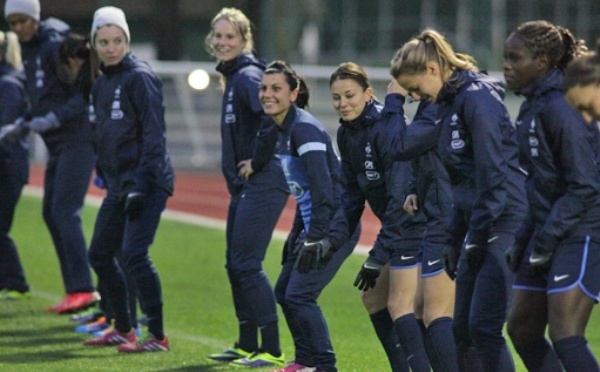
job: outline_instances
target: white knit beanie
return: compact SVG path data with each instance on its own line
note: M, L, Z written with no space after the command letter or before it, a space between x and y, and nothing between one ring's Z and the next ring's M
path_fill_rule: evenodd
M12 14L23 14L31 17L37 21L41 20L40 19L40 5L39 0L6 0L4 11L5 18Z
M106 6L96 10L94 14L92 26L90 34L91 34L91 42L93 47L95 47L95 35L99 28L108 25L114 25L120 27L124 32L128 42L130 42L130 33L128 25L126 19L125 13L119 8L111 6Z

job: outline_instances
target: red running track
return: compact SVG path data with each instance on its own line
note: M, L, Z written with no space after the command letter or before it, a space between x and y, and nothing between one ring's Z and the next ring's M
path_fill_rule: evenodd
M196 215L219 219L225 222L229 200L229 196L225 182L222 175L196 172L176 172L176 178L174 195L168 200L167 208L171 210L190 213ZM362 220L362 232L359 244L370 247L375 240L380 227L380 223L367 205ZM277 229L281 231L286 232L290 230L295 213L295 201L291 196L277 224ZM30 185L40 187L43 183L44 166L32 166L30 172ZM98 196L102 196L105 192L91 184L87 194Z

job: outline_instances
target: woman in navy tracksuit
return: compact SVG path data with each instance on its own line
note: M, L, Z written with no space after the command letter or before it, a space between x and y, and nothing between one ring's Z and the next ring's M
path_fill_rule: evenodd
M288 192L281 166L273 154L274 142L263 158L254 154L258 134L264 114L258 98L259 84L265 65L252 54L253 42L249 19L236 8L223 8L213 19L210 32L206 39L207 49L219 62L216 69L222 74L224 85L221 124L222 144L222 169L231 198L228 211L226 237L226 265L239 327L239 338L232 348L208 357L220 361L231 361L249 356L260 350L265 351L254 356L254 360L281 356L276 305L273 290L262 267L262 263L275 226L288 198ZM238 173L238 164L250 158L255 174L246 181ZM260 327L262 344L258 345L258 331Z
M102 7L95 12L91 32L91 42L101 61L102 76L96 81L91 93L91 113L95 127L94 136L97 148L97 167L101 170L107 185L107 193L98 212L89 254L91 264L98 276L99 281L114 313L114 329L99 336L85 341L83 345L94 346L117 345L120 352L169 351L169 343L163 327L163 302L159 276L148 254L168 198L173 193L174 175L166 146L162 83L147 63L139 60L129 52L130 34L124 13L116 7ZM137 342L128 312L136 310L129 308L126 279L121 269L127 270L134 279L142 309L148 318L148 336ZM121 268L115 257L120 253L127 267Z
M89 306L97 301L91 277L87 254L87 247L81 223L81 213L93 166L94 158L90 125L87 115L87 103L83 96L72 84L62 81L58 74L59 66L58 49L70 27L59 20L52 18L39 22L39 1L6 0L5 15L10 28L19 36L26 79L26 88L31 104L31 114L33 118L26 123L26 127L40 134L48 149L48 158L44 179L43 216L53 241L59 260L64 285L67 295L59 304L48 309L60 313L73 311Z
M454 272L444 273L444 252L447 246L449 223L452 212L452 190L448 174L440 158L437 145L440 126L436 123L437 105L421 99L416 113L410 125L406 125L403 106L407 92L394 79L388 86L388 94L386 101L387 125L383 135L388 141L386 155L396 160L411 160L412 177L410 193L406 198L404 205L405 210L411 214L421 211L426 216L427 225L421 249L420 270L420 284L415 301L415 314L420 320L427 353L434 371L456 371L458 367L455 344L452 333L452 320L455 299ZM413 98L421 98L413 93Z
M332 279L345 259L350 255L358 240L360 229L356 229L350 238L335 242L328 240L329 227L339 205L342 189L339 160L333 148L331 139L321 123L302 108L308 104L308 90L303 79L285 62L275 61L268 65L260 86L260 99L264 110L277 125L274 130L277 134L277 150L290 191L297 201L296 215L293 228L289 235L282 269L275 288L276 298L282 309L294 340L295 352L294 362L280 371L296 371L305 367L314 367L318 371L337 371L336 360L325 319L317 303L318 298L324 288Z
M29 289L15 243L8 234L10 230L13 220L15 209L24 186L28 181L29 170L28 151L29 146L28 133L24 131L19 131L12 136L5 138L0 144L0 299L19 299L29 296ZM11 128L16 128L14 122L25 115L28 109L28 101L24 86L26 80L21 70L20 49L16 35L11 32L0 32L0 133Z
M438 104L437 120L440 124L438 150L449 175L454 194L454 209L448 255L450 265L460 255L458 268L448 267L450 272L456 271L456 299L453 327L457 348L459 367L464 370L471 368L482 368L488 371L514 371L514 364L502 333L503 326L507 312L512 281L512 275L504 259L504 251L513 244L515 231L520 226L525 214L526 204L524 185L525 173L519 168L515 132L508 113L502 101L504 92L499 82L477 72L472 57L454 52L450 44L435 30L426 30L406 43L393 57L391 73L408 92L417 94L422 98ZM466 231L466 238L461 232Z
M586 50L582 41L576 39L569 30L545 21L535 21L522 24L505 41L504 73L508 87L526 98L521 107L517 120L517 135L522 163L528 172L527 193L529 204L528 228L521 230L509 259L514 269L519 271L514 286L514 298L508 324L508 331L515 347L528 370L545 371L560 370L564 367L568 371L599 371L599 366L585 339L585 329L594 305L600 300L600 278L598 274L600 259L600 176L598 169L600 154L600 133L595 122L586 124L579 113L568 105L562 93L563 72L568 63ZM545 338L547 326L552 345Z
M418 264L420 248L425 227L425 218L420 212L414 218L404 211L403 206L410 179L410 164L406 162L394 162L392 158L387 156L387 141L382 133L387 115L381 104L373 99L373 92L366 74L362 68L353 62L342 63L330 77L330 87L334 107L340 116L340 126L337 133L337 142L342 160L342 176L344 187L340 209L343 223L332 224L332 241L338 240L340 235L347 235L357 227L367 200L375 215L381 220L381 229L365 263L358 274L355 284L363 291L363 301L394 370L408 370L407 362L414 371L429 371L430 367L419 326L414 314L414 301L418 284ZM406 356L402 355L397 346L398 340ZM409 361L398 361L399 357L407 358ZM395 330L396 336L390 335Z

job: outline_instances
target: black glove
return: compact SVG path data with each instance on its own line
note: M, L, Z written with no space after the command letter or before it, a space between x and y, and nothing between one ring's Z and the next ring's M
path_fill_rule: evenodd
M486 254L485 248L482 245L473 243L467 243L465 246L465 254L467 259L467 263L469 267L473 272L477 273L480 269Z
M315 268L319 270L323 269L327 264L334 252L333 248L330 242L327 238L325 238L315 242L310 242L306 241L301 248L295 263L295 268L301 273L306 273Z
M143 207L143 201L145 196L142 192L128 192L125 202L124 210L128 217L130 221L136 220L141 214Z
M377 278L379 277L383 264L376 261L369 257L365 262L361 268L354 282L354 286L360 290L365 291L375 287Z
M444 269L447 274L451 280L455 280L457 272L459 258L460 256L461 245L447 245L444 249L444 254L443 252L444 260Z
M467 260L469 267L472 271L476 273L480 270L484 260L487 254L487 245L493 242L498 239L497 235L492 236L486 240L484 234L473 234L468 237L467 242L465 245L465 252Z
M304 241L301 241L297 243L297 238L294 238L290 236L288 236L288 237L284 243L283 248L282 254L281 265L284 265L288 258L289 257L295 253L296 249L298 249L298 246L302 246L303 242Z
M516 232L514 241L511 247L506 250L504 254L507 265L512 272L518 272L523 256L534 233L534 226L531 218L528 216L524 221L521 226Z
M550 266L555 248L558 244L558 240L550 236L546 235L539 235L535 237L535 242L533 250L529 259L529 263L532 270L541 271L547 271Z
M25 123L26 122L24 118L18 118L15 122L11 124L3 125L0 129L0 144L6 144L15 142L22 134L26 130Z
M544 251L539 252L533 251L529 257L529 261L530 267L534 270L545 271L549 268L552 258L554 252Z
M506 262L509 268L513 272L518 272L520 265L521 260L526 249L527 245L520 244L515 241L512 246L507 249L504 254Z

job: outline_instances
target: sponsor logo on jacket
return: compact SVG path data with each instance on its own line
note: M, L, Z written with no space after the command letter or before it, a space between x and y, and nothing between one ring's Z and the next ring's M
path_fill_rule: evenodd
M227 96L227 103L225 106L225 111L223 119L223 122L227 124L234 124L236 121L236 117L234 112L233 99L233 88L231 88L228 93Z
M120 85L115 89L113 101L111 107L111 119L114 120L119 120L123 118L124 114L121 108L120 95L121 97L121 87Z
M450 127L454 127L451 133L451 148L454 150L459 150L465 148L465 141L463 137L463 131L459 128L461 127L458 116L455 112L451 118Z
M371 160L373 156L372 153L372 147L370 142L367 142L365 148L365 157L366 159L364 163L365 173L367 180L372 181L379 180L381 177L378 171L375 170L375 166L373 160Z
M529 135L530 133L529 139L530 153L531 157L539 157L539 140L536 135L536 125L535 118L533 118L530 124L529 131Z

